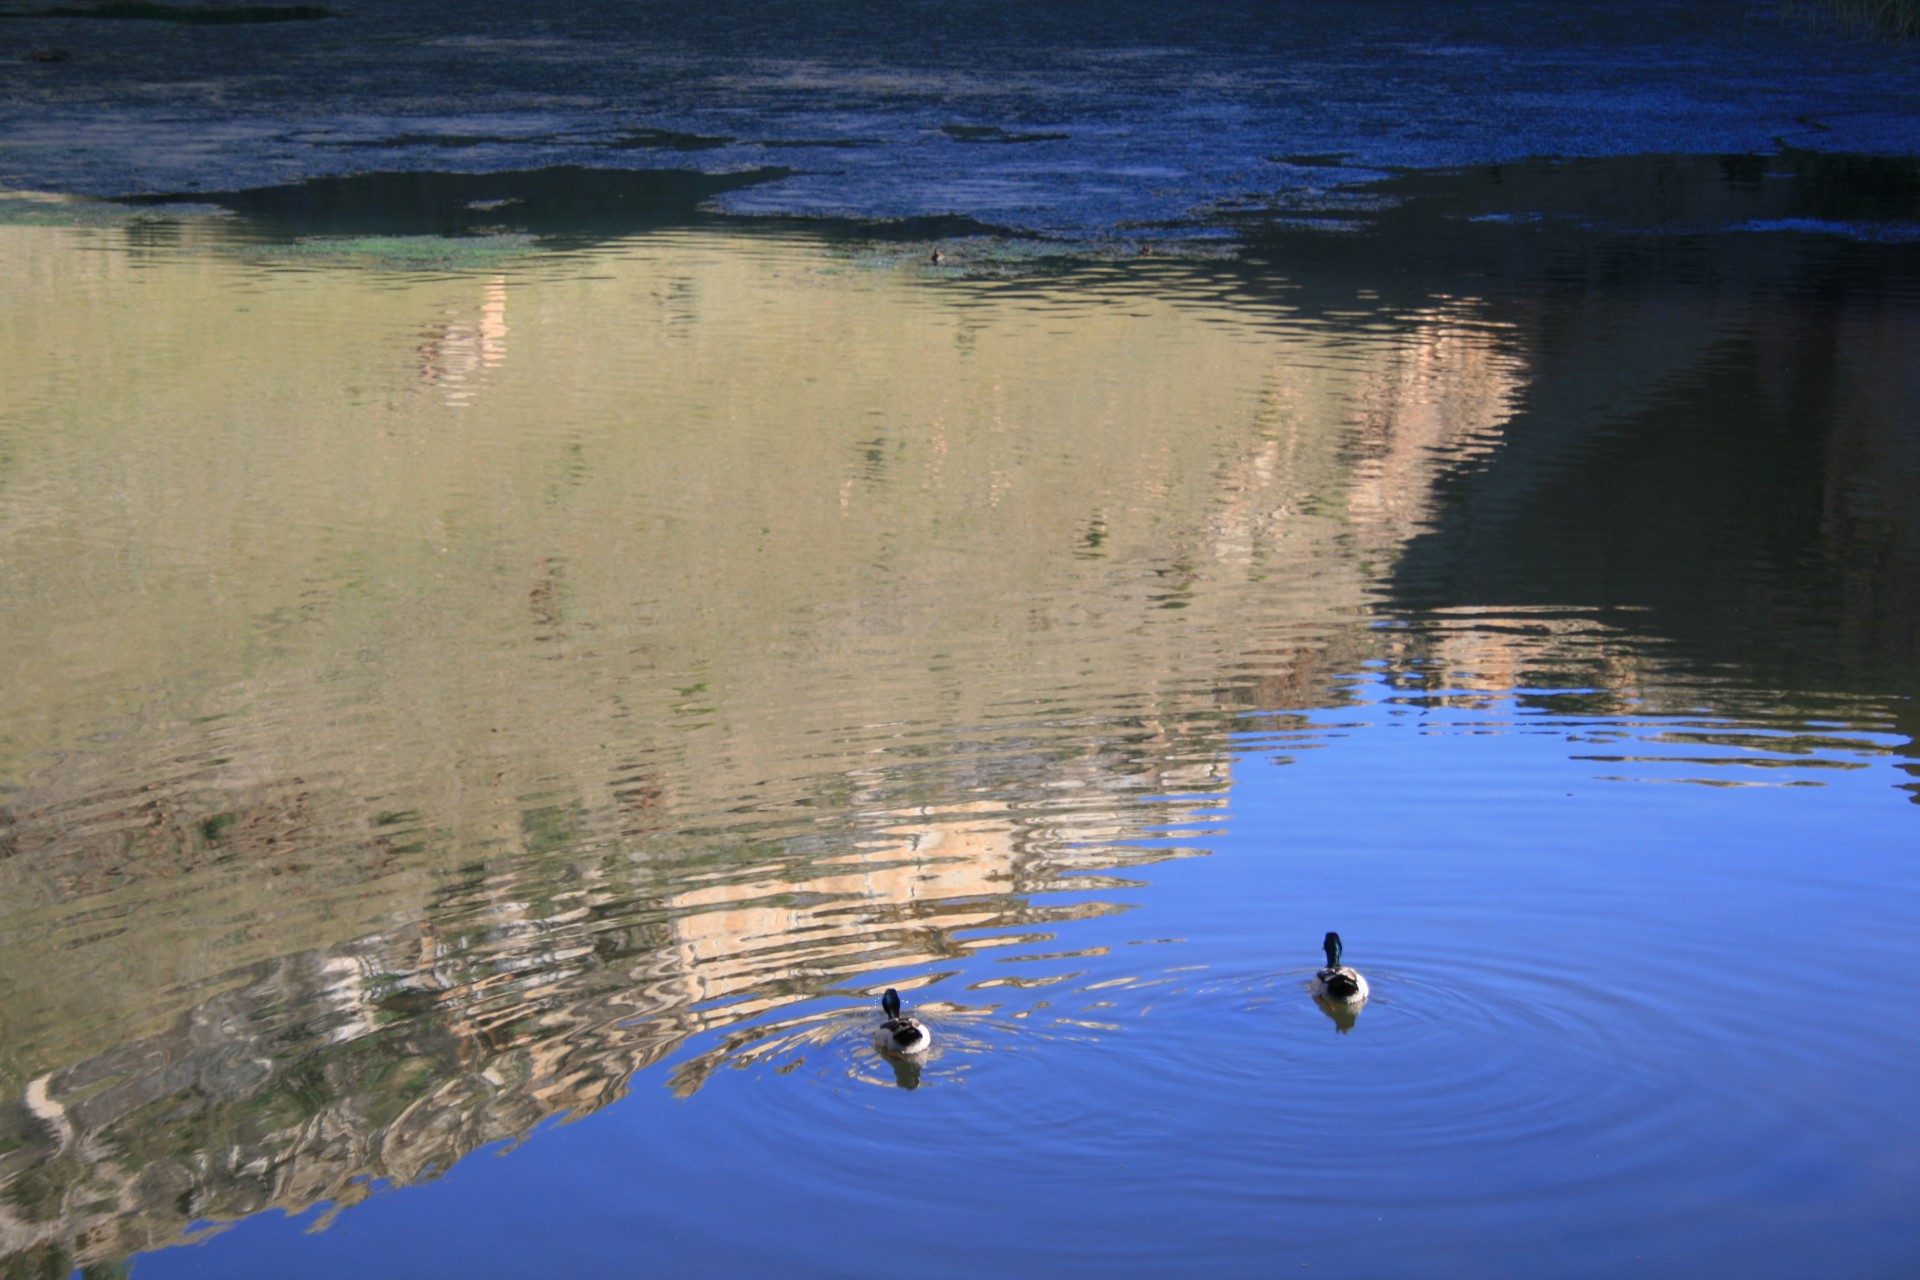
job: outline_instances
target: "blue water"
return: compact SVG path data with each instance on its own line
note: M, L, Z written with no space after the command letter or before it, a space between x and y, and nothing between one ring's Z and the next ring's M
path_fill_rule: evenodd
M96 193L224 191L361 171L505 171L578 164L596 167L790 171L721 200L734 213L890 218L962 216L996 227L1084 236L1205 228L1239 207L1326 206L1330 186L1378 171L1567 156L1762 154L1786 148L1908 156L1920 152L1920 53L1736 0L1547 5L1522 0L1155 4L1006 4L582 3L553 8L483 0L451 10L364 0L320 21L215 27L55 18L13 19L5 34L20 47L64 48L71 60L16 68L0 101L0 187Z
M218 25L10 17L0 39L70 55L0 71L0 189L142 199L0 202L0 1271L7 1275L284 1276L1279 1274L1910 1276L1920 1264L1920 808L1920 238L1920 52L1745 4L1381 3L1361 5L580 5L358 6L321 20ZM1373 996L1340 1016L1306 994L1331 928ZM870 1042L888 986L933 1030L925 1061L887 1059Z
M1897 1274L1913 1256L1915 1012L1913 822L1882 734L1777 770L1760 732L1728 721L1713 728L1752 739L1725 764L1656 744L1685 723L1525 712L1503 697L1472 710L1407 706L1375 673L1356 673L1355 704L1312 717L1317 744L1277 764L1264 734L1241 746L1209 856L1156 865L1130 895L1131 912L1063 926L1043 948L1081 954L1018 968L1067 980L991 1001L969 990L1008 967L995 950L949 966L919 996L947 995L987 1009L932 1020L937 1044L915 1091L899 1091L865 1045L865 1026L840 999L782 1008L782 1018L833 1018L831 1037L719 1071L684 1101L664 1087L674 1060L634 1079L633 1095L603 1111L475 1154L430 1186L380 1193L312 1236L311 1216L254 1218L208 1244L145 1257L136 1274L730 1274L873 1275L896 1248L933 1276L1077 1268L1145 1276L1197 1265L1239 1276L1306 1267L1348 1274L1613 1274L1633 1266L1668 1276L1721 1267L1752 1275ZM1337 923L1375 992L1347 1034L1304 997L1317 930ZM1640 762L1596 764L1590 739L1618 734ZM696 1036L675 1058L721 1051L716 1036Z

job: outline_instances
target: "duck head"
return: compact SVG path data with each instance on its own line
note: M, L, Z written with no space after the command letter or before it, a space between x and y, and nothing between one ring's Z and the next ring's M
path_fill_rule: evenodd
M1326 967L1330 969L1340 968L1343 949L1342 941L1337 933L1329 931L1325 936L1323 943L1327 963Z
M897 991L892 988L888 988L883 995L881 1001L883 1010L887 1019L894 1020L899 1019L901 1008L901 1002Z

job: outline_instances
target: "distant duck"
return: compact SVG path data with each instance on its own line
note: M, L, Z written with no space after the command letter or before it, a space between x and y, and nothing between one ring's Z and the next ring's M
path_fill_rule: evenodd
M1341 965L1343 945L1338 933L1328 931L1323 942L1327 965L1315 974L1310 987L1311 994L1316 998L1339 1004L1355 1005L1365 1002L1369 995L1369 987L1365 978L1357 970Z
M930 1044L931 1034L917 1018L901 1017L901 1002L896 989L888 988L882 998L882 1007L887 1019L875 1030L873 1039L875 1047L885 1053L915 1055L925 1052Z
M930 260L933 265L940 265L945 262L946 256L940 247L935 246L932 251L930 256Z

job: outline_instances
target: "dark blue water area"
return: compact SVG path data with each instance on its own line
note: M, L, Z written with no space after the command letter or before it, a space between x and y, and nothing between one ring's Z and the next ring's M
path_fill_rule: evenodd
M908 1256L916 1274L1216 1274L1469 1275L1906 1275L1919 1247L1910 1210L1920 1192L1920 1093L1910 1071L1920 1036L1912 942L1920 916L1911 813L1880 736L1856 732L1849 747L1763 769L1763 752L1705 754L1677 740L1715 727L1689 717L1627 721L1413 699L1361 672L1353 705L1312 713L1305 736L1248 731L1212 852L1147 868L1127 911L1076 922L1049 946L1070 953L1046 999L933 1017L936 1050L906 1090L866 1045L866 1013L815 1001L836 1031L799 1050L733 1060L684 1100L671 1087L685 1063L715 1051L710 1035L631 1081L631 1095L603 1111L470 1156L435 1182L376 1195L309 1236L320 1216L252 1218L202 1243L137 1258L135 1275L876 1275ZM1305 995L1321 930L1337 925L1375 995L1345 1030ZM963 1001L998 965L985 950L912 994ZM1595 752L1590 738L1624 733L1632 751Z
M728 212L888 219L954 215L1021 231L1076 235L1212 226L1223 212L1280 204L1338 210L1340 185L1384 171L1553 157L1766 153L1786 148L1887 155L1920 154L1920 52L1747 1L1588 3L1481 2L1012 4L580 3L560 10L503 0L444 7L364 0L319 20L215 25L16 15L0 26L0 186L108 195L231 190L372 171L508 171L571 165L766 174L716 202ZM58 49L61 61L24 62L28 51Z

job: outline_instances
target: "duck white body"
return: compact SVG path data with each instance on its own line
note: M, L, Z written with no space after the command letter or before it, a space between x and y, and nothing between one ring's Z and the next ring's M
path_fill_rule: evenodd
M1316 973L1310 985L1310 992L1315 998L1338 1004L1357 1005L1366 1001L1370 993L1367 981L1357 970L1341 965L1342 943L1337 932L1328 932L1323 942L1327 965Z
M930 1044L931 1034L917 1018L901 1016L901 1002L896 990L889 988L882 997L882 1005L886 1018L874 1032L873 1041L875 1048L884 1053L910 1055L925 1053Z

